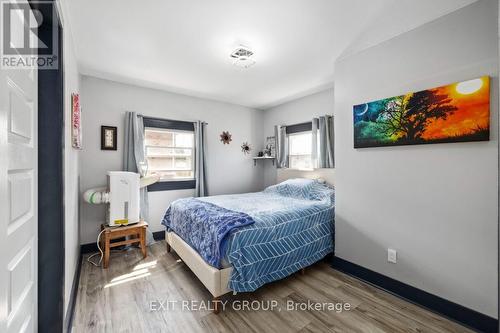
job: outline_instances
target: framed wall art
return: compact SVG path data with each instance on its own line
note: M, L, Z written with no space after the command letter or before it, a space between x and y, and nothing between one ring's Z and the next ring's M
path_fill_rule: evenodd
M101 126L101 150L117 150L117 127L109 126Z
M455 83L439 87L356 105L353 108L354 138L354 148L441 143L476 141L489 141L490 125L490 81L488 76Z
M76 93L72 93L71 96L71 143L73 148L80 149L82 148L82 138L81 117L80 96Z

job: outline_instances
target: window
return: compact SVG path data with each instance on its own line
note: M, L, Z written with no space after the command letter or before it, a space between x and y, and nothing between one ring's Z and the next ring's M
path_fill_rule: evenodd
M294 169L313 169L312 160L312 132L308 131L309 132L301 132L290 134L288 134L289 150L289 168Z
M193 123L180 121L176 121L144 117L145 137L145 151L148 164L147 175L156 174L160 174L160 182L148 186L148 191L155 191L187 189L195 188L195 164L194 151L195 147L194 140L194 127Z
M169 129L153 128L146 127L145 132L145 137L146 153L148 165L148 174L159 174L162 181L170 181L194 179L194 132L189 132Z

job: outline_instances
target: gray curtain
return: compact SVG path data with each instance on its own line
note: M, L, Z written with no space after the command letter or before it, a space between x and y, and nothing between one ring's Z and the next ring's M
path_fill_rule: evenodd
M143 117L134 112L126 112L125 119L125 129L124 136L125 136L123 165L124 171L127 171L139 173L141 177L145 176L147 171L147 161L145 151L144 132ZM149 222L149 209L147 188L145 187L140 190L140 215L145 221ZM154 240L152 232L147 228L147 245L153 244Z
M313 145L313 162L315 162L317 168L335 168L334 153L334 120L333 116L329 115L325 115L318 118L314 118L312 123ZM316 140L316 147L314 147L314 143Z
M201 121L194 122L195 132L195 177L196 181L195 196L200 197L208 196L208 193L206 177L206 126L207 124Z
M317 118L313 118L312 123L312 145L311 154L312 164L313 168L318 168L319 162L318 164L319 146L318 142L319 136L319 129L318 131L319 123L319 119Z
M277 125L275 126L276 154L276 162L277 168L288 168L289 164L288 151L288 139L286 133L286 126Z

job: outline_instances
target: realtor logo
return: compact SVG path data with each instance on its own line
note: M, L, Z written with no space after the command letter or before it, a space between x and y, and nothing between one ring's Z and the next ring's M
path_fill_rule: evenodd
M54 2L50 1L33 1L22 3L5 0L0 0L1 6L0 14L1 20L1 39L0 68L5 69L58 69L58 50L59 34L56 8Z

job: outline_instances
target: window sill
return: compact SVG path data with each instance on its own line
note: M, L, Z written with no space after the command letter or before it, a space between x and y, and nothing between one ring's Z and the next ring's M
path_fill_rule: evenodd
M178 181L161 181L148 186L148 188L147 186L148 192L163 191L179 190L186 189L195 189L196 185L196 180L180 180Z

